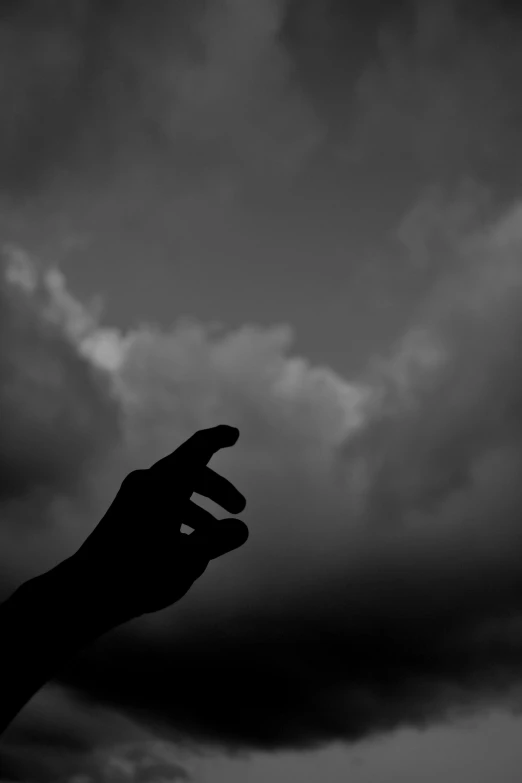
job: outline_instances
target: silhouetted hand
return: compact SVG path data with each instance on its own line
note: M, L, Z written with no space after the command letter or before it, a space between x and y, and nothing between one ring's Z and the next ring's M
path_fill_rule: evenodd
M208 497L234 515L246 507L246 499L229 481L206 465L217 450L235 444L239 436L237 429L226 424L196 432L172 453L148 468L131 472L124 480L112 504L95 529L72 558L91 590L123 620L164 609L185 595L195 580L202 575L210 561L244 544L248 537L248 527L237 518L219 520L190 499L193 492ZM192 527L195 531L187 535L180 530L182 524Z

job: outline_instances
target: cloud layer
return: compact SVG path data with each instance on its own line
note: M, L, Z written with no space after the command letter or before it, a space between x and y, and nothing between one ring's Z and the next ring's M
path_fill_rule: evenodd
M399 267L409 274L399 294L409 308L416 295L413 269L426 275L426 288L405 332L387 354L370 360L364 372L351 380L294 354L291 326L247 324L233 331L187 318L168 328L140 323L125 331L103 324L102 312L72 297L63 274L32 261L18 246L3 245L0 266L0 563L2 595L76 550L102 515L127 471L152 463L199 428L225 421L241 429L239 445L212 461L248 496L249 543L211 566L179 606L118 630L89 649L61 677L63 701L71 688L79 695L74 707L51 703L43 729L37 703L18 718L9 737L23 749L4 751L0 776L55 780L77 772L95 780L131 776L124 738L148 755L153 737L213 744L230 749L312 747L339 739L352 741L407 724L424 725L494 700L516 700L521 657L521 425L522 369L519 356L522 271L522 208L518 202L497 217L476 180L518 188L520 20L486 2L415 2L386 18L391 3L302 2L148 2L32 2L2 3L0 15L0 70L12 76L0 85L1 236L13 234L15 208L28 238L34 225L81 215L80 225L135 242L129 224L154 217L150 257L192 233L191 257L214 259L223 209L230 209L232 230L280 258L286 235L255 233L236 189L249 182L275 199L278 181L310 161L316 174L302 204L296 194L288 218L299 236L291 248L304 268L349 245L350 227L335 235L337 204L343 225L365 198L370 201L366 230L369 246L401 199L401 186L430 187L400 225L401 265L378 265L376 287ZM456 202L446 203L438 184L467 177ZM311 259L304 224L317 229L322 257ZM59 749L45 771L37 742ZM389 189L393 205L380 210L378 198ZM169 778L186 774L172 758ZM346 348L362 335L345 330ZM104 731L89 725L90 708ZM363 37L372 51L357 49Z
M371 364L365 376L353 383L287 355L292 336L286 326L267 330L252 326L227 335L193 322L179 322L169 332L145 325L125 335L103 327L67 293L63 279L51 271L42 276L20 255L11 257L4 286L11 304L4 319L4 366L19 389L8 420L36 441L18 461L5 457L12 475L3 492L8 526L10 493L43 484L52 496L74 493L86 459L102 451L103 477L87 480L93 509L102 509L128 468L150 464L198 428L228 420L243 433L236 449L214 461L250 499L245 518L252 532L247 546L214 563L179 606L120 629L84 652L59 681L79 689L90 699L117 708L168 738L179 732L194 740L235 748L266 748L311 746L338 739L354 739L407 724L420 724L503 695L518 681L520 670L521 549L519 476L522 468L520 402L522 376L518 353L521 284L522 208L517 205L499 221L467 235L453 249L457 262L419 310L415 323L389 356ZM42 367L58 361L62 380L53 395L54 408L23 403L34 387L39 401L54 376L49 370L29 376L21 363L8 364L9 346L23 344L22 358L38 345ZM42 330L54 313L51 337L42 345ZM48 424L61 415L60 438ZM81 403L85 412L81 428L74 412ZM37 412L42 423L29 428L28 418ZM107 431L120 436L108 449ZM77 527L73 538L79 545L85 536Z
M205 181L223 173L226 180L244 166L263 178L269 169L274 177L294 168L317 142L321 126L301 92L289 58L279 36L286 12L286 0L227 0L169 3L159 0L144 6L134 0L123 2L36 2L27 0L3 5L0 21L0 68L12 77L2 85L2 121L0 135L0 170L3 195L18 198L60 188L72 189L81 177L86 188L126 168L146 187L146 167L162 180L159 166L168 168L178 193L183 185L191 190L199 179Z

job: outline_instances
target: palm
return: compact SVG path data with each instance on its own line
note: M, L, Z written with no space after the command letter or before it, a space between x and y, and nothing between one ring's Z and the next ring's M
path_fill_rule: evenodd
M248 537L248 527L238 519L216 520L214 516L190 499L193 492L206 496L230 512L237 513L245 508L246 500L229 481L212 470L207 464L214 453L221 448L233 445L237 439L237 430L222 425L197 432L172 453L147 469L131 472L125 479L112 504L98 525L75 555L89 568L91 576L108 600L114 600L130 617L163 609L181 598L197 578L203 574L210 560L242 545ZM196 531L190 535L181 532L182 523L191 527Z

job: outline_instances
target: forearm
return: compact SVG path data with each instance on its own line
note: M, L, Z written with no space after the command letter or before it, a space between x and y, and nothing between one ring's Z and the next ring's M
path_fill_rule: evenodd
M22 584L0 607L0 735L23 707L44 684L51 679L83 648L107 631L125 620L115 621L115 615L99 596L94 595L83 575L76 573L73 560L67 559L49 571Z

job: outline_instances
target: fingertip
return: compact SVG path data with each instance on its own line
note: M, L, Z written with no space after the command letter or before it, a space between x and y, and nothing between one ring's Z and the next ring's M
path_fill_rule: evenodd
M219 426L222 428L223 438L227 444L231 446L235 444L239 438L240 432L238 428L233 426L224 424Z
M235 546L240 546L247 541L249 534L249 527L241 520L236 518L224 519L221 524L229 538L238 542Z
M230 519L221 520L215 531L211 533L208 531L202 532L196 531L188 537L189 545L195 547L196 551L213 560L239 548L246 543L249 536L249 530L245 523L234 518Z
M238 494L238 496L234 498L233 507L229 509L231 512L236 514L244 511L246 507L247 503L246 498L243 496Z
M213 544L213 557L219 557L244 545L248 539L249 535L249 530L247 526L243 521L236 518L228 518L220 521Z

